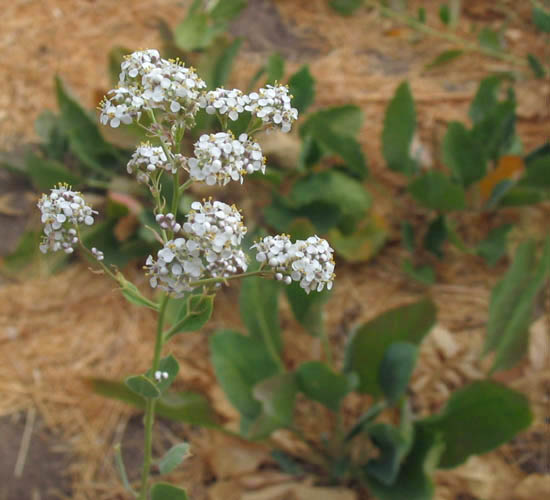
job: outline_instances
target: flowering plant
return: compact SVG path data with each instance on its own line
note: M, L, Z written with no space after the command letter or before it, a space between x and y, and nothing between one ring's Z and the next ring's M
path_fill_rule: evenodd
M241 246L247 230L240 211L236 206L209 199L193 202L190 211L180 220L179 208L181 194L194 183L223 186L232 181L242 182L247 174L265 170L265 161L260 147L252 138L255 133L265 130L289 132L299 113L292 106L288 88L280 85L269 85L248 95L236 90L217 89L206 92L206 85L194 71L178 61L162 59L157 50L143 50L127 56L122 63L118 87L110 91L100 106L100 123L116 128L123 124L135 123L144 128L151 142L140 144L128 163L127 170L149 189L155 201L155 217L158 227L150 229L161 247L155 255L149 255L145 267L152 288L162 291L159 302L150 301L118 271L105 265L102 249L85 247L80 227L92 225L97 212L87 205L81 193L73 191L67 184L59 184L41 198L38 204L45 226L41 252L60 251L70 254L78 246L102 268L103 272L118 282L125 296L134 303L147 306L158 312L157 333L151 369L144 374L130 377L126 380L127 387L145 400L145 451L141 483L137 492L128 483L120 455L117 459L125 485L138 498L185 498L185 491L165 483L149 484L152 456L152 433L157 399L168 389L178 373L178 362L171 356L161 358L163 348L168 340L182 328L182 321L165 329L167 305L171 298L190 297L189 305L210 304L217 289L231 280L253 276L277 279L288 284L296 281L307 293L331 288L334 277L332 250L326 241L316 236L293 242L285 235L263 238L253 245L259 266L248 273L248 257ZM193 156L185 156L181 146L185 132L194 126L196 114L202 109L218 118L223 132L202 135L193 147ZM246 132L235 138L227 123L237 120L244 111L251 116ZM171 174L174 187L170 200L163 190L161 178ZM172 449L160 463L173 463L173 456L184 457L180 449ZM147 126L141 119L146 116L149 120Z

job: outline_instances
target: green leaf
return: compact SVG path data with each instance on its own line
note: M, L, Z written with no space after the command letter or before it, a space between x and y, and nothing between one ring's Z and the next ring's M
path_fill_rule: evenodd
M59 183L66 183L72 186L82 185L84 182L82 178L67 169L64 164L56 161L43 158L29 151L25 157L26 171L35 187L41 190L47 190L52 188Z
M262 403L263 414L278 428L291 426L293 420L294 406L295 399L298 389L294 374L290 373L277 374L256 384L253 390L253 394L256 399Z
M219 0L215 5L215 6L209 13L211 18L217 21L229 21L234 18L247 6L248 2L247 0Z
M295 318L312 336L319 336L323 328L323 310L324 304L330 299L330 291L325 289L321 292L307 294L299 285L299 283L293 282L291 285L285 286L285 292Z
M526 164L525 174L519 182L518 185L524 187L532 187L546 189L550 188L550 154L537 157L527 163Z
M484 151L468 130L460 122L451 122L448 127L447 132L443 141L443 158L446 164L464 187L467 187L483 178L486 174L487 168L487 162Z
M218 427L213 412L207 399L201 394L190 392L167 392L157 399L155 408L157 415L171 420L184 422L193 425L200 425L206 427ZM101 378L89 378L87 381L94 392L103 396L121 401L141 409L145 409L145 400L140 396L132 391L123 383Z
M275 52L269 56L266 66L267 78L266 83L271 85L276 82L280 82L284 75L285 69L285 62L283 57L279 53Z
M363 414L359 417L354 425L351 429L346 435L344 442L348 442L363 432L371 423L374 420L379 416L381 412L387 408L386 401L380 401L373 405Z
M415 427L414 436L414 443L412 449L405 459L393 484L387 485L372 477L367 476L368 485L373 494L380 500L432 500L435 492L435 488L431 479L431 475L435 468L445 445L436 434L425 431L421 428Z
M424 248L438 257L442 259L444 254L443 250L443 246L448 239L449 233L445 217L440 215L431 221L429 225L423 241Z
M471 455L484 453L494 449L513 438L516 434L525 429L531 424L532 418L527 398L518 392L492 381L487 380L474 382L467 386L454 392L442 412L419 422L419 426L433 433L439 433L445 445L439 466L443 468L453 468L465 462Z
M212 314L215 295L192 294L184 300L175 320L173 327L169 330L166 336L165 341L180 333L196 331L202 328L210 319Z
M125 299L130 303L134 305L148 307L158 312L158 305L154 303L150 300L143 296L139 290L136 285L126 279L122 273L118 272L116 275L118 283L119 283L121 292Z
M152 486L150 493L152 500L188 500L187 493L182 489L167 483L157 483Z
M504 277L493 289L489 309L489 317L483 355L495 351L495 359L491 372L511 368L525 354L527 347L529 328L532 318L535 298L545 282L550 272L550 238L546 242L541 260L536 264L536 245L532 240L522 243L518 248L513 263Z
M424 24L426 23L426 18L427 18L426 14L426 10L425 7L419 7L418 10L417 15L418 21Z
M161 474L167 474L174 470L178 466L189 456L190 452L189 453L190 447L188 443L180 443L171 447L160 460L158 463L158 466Z
M155 384L158 390L163 393L169 388L175 379L179 371L179 365L177 361L174 356L170 354L170 355L166 357L161 359L159 363L158 371L168 373L168 378L164 379L163 377L160 381L156 381L154 377L154 373L152 369L149 369L146 373L146 377L150 380L155 380Z
M401 464L412 447L414 434L412 424L405 429L400 429L385 423L378 423L369 427L367 431L374 445L379 449L380 453L377 458L369 460L364 468L367 475L375 479L388 486L393 484L397 478Z
M58 105L60 109L60 120L63 128L69 139L70 148L79 159L88 167L107 176L112 176L112 169L119 164L117 153L114 147L105 141L100 132L95 119L90 116L67 92L60 78L55 79Z
M502 75L493 75L495 76L490 76L481 81L475 96L470 106L469 115L474 123L478 123L487 117L494 109L498 103L498 95L503 79Z
M344 105L344 106L328 108L309 114L307 119L300 128L300 135L302 138L310 135L314 135L311 130L327 128L332 132L338 135L345 135L354 137L358 134L363 123L363 112L358 106L352 105Z
M387 349L393 342L409 342L415 345L419 344L435 323L436 315L436 306L428 298L414 303L389 310L370 321L360 326L354 333L346 348L345 373L356 372L360 380L358 391L376 396L383 395L379 382L380 367Z
M502 43L501 36L495 31L489 28L483 28L478 35L478 42L481 47L489 49L495 51L500 51L502 48Z
M291 455L283 450L275 449L271 451L270 455L282 471L287 474L294 476L300 476L304 474L304 470L301 464Z
M373 212L368 212L356 225L352 225L352 232L341 230L344 222L349 222L354 223L352 218L345 219L341 222L339 227L331 229L326 236L337 254L349 262L361 262L369 260L380 251L386 241L388 233L386 222L377 214Z
M345 217L350 217L356 220L361 219L367 212L371 205L371 197L360 182L336 170L332 169L316 173L312 173L300 179L295 183L289 196L290 202L297 207L302 207L310 204L314 202L321 202L333 204L337 204L338 208Z
M486 238L478 244L476 251L477 254L485 259L490 266L494 266L506 253L507 249L507 235L514 225L510 224L504 224L490 231Z
M416 126L416 113L413 98L408 82L405 81L399 85L386 110L382 138L382 142L383 154L389 168L395 171L410 175L416 171L416 164L410 157L409 153Z
M216 37L225 31L225 27L224 23L219 23L211 27L209 21L209 16L205 13L197 11L198 12L189 13L183 21L177 25L174 31L174 42L177 47L185 51L190 51L204 49L210 46Z
M401 226L402 243L403 247L409 251L410 253L414 253L415 249L415 244L414 227L407 221L402 221Z
M231 73L235 59L241 47L243 39L241 38L236 38L228 47L224 49L216 59L212 69L212 74L211 81L207 82L213 88L223 87L227 82Z
M300 114L304 113L309 106L313 103L315 96L315 81L310 72L308 65L304 65L295 73L291 76L288 82L290 94L292 95L292 106L296 108Z
M443 24L447 26L450 24L451 18L450 10L448 5L446 4L441 4L439 8L439 17Z
M536 27L541 31L546 33L550 33L550 13L538 7L534 7L532 11L532 20Z
M278 367L268 353L264 345L259 339L245 336L233 331L225 330L215 333L210 339L210 350L212 362L217 379L229 400L238 411L247 419L255 419L261 413L261 405L252 394L253 387L259 382L272 376L278 372Z
M359 142L353 137L334 132L327 128L322 128L314 127L311 131L314 138L320 146L330 153L340 156L345 164L345 168L353 175L361 179L368 177L368 171L366 159Z
M546 75L546 70L541 62L534 54L528 53L527 56L527 61L533 73L536 78L544 78Z
M411 194L418 202L431 209L439 211L446 211L461 210L465 208L465 193L461 186L453 183L446 175L439 171L432 170L421 175L409 184L409 190Z
M388 347L380 364L379 379L379 385L388 401L392 405L398 403L405 393L416 363L418 352L418 347L410 342L395 342Z
M363 2L362 0L330 0L329 5L342 16L351 16L358 8L362 6Z
M429 70L443 66L459 58L464 52L463 50L455 49L452 49L444 51L434 58L430 63L425 66L424 70Z
M299 390L307 397L322 404L335 412L339 411L340 404L343 398L352 391L357 383L357 378L349 376L354 374L345 375L333 372L326 364L318 361L312 361L301 364L296 371L296 379Z
M259 277L246 278L242 282L239 299L240 311L242 319L246 326L251 337L259 340L263 343L272 343L277 353L280 353L282 349L282 341L278 310L278 304L280 289L279 283L275 280L271 280Z
M126 386L132 391L143 398L150 399L158 398L160 396L161 392L153 382L144 375L139 375L137 376L132 376L128 377L125 381Z
M432 285L435 281L435 273L433 267L428 265L419 267L415 267L410 259L404 259L402 263L402 270L412 278L417 281L425 285Z

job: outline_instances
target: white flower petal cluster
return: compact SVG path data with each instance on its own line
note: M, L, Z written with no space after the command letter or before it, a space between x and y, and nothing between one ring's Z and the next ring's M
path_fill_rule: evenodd
M99 261L103 261L104 259L104 253L96 248L94 246L91 250L91 251L95 258Z
M116 129L121 123L128 124L140 117L143 111L152 110L160 110L171 115L173 119L184 122L186 126L192 126L195 115L199 109L199 101L202 91L206 86L205 82L197 76L193 68L188 68L178 61L162 59L157 50L147 50L132 53L122 62L118 88L109 91L107 98L100 104L100 121Z
M219 88L208 92L203 95L200 100L200 106L205 109L206 113L212 115L217 113L221 115L227 115L232 121L236 121L239 117L239 115L245 111L248 104L250 104L250 97L237 89L228 90L221 88Z
M69 186L65 184L60 184L52 189L49 195L43 194L37 205L42 214L41 220L44 225L44 235L40 247L41 252L62 250L71 254L74 250L74 245L78 243L77 226L81 224L90 225L94 223L93 215L98 213L87 205L82 197L81 193L70 190Z
M247 267L246 257L240 246L247 229L243 224L241 215L237 208L218 201L203 200L203 203L194 201L183 225L183 237L168 241L162 249L158 251L156 260L150 255L145 263L150 277L150 283L153 288L158 287L179 297L193 289L192 283L209 277L226 277L239 271L245 271Z
M157 222L161 228L169 230L177 234L181 229L181 225L175 220L175 215L172 213L168 213L166 214L157 214L155 218Z
M176 155L173 162L169 161L162 147L158 146L153 146L149 143L141 143L136 149L127 165L127 173L136 175L138 182L146 183L150 175L159 169L165 170L171 173L177 173L177 165L181 164L182 159L181 155Z
M265 159L262 154L260 145L248 138L247 134L241 134L237 141L232 133L220 132L219 133L202 135L194 145L195 157L187 159L187 166L190 178L196 181L204 182L209 185L225 185L232 180L243 182L243 176L258 171L265 173Z
M291 97L287 86L281 85L272 86L268 84L265 88L261 88L256 92L251 93L248 97L250 101L247 105L245 109L260 119L271 128L277 128L286 133L290 131L293 123L298 119L298 110L291 106Z
M264 263L276 271L275 278L289 284L293 281L299 282L300 286L308 293L313 290L320 292L326 287L329 291L332 287L334 276L334 268L333 251L327 241L316 236L312 236L305 240L298 240L293 243L287 235L267 236L251 246L257 250L256 258L258 262Z

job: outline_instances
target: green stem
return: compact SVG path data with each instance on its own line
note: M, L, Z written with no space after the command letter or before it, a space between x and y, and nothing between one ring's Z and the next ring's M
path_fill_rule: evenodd
M200 286L218 283L223 283L227 281L249 277L254 276L258 276L262 275L268 277L273 276L274 272L272 271L267 271L259 270L246 273L237 274L226 277L209 278L190 283L189 286L194 288Z
M147 500L148 483L152 458L152 440L155 408L156 399L147 399L145 411L145 433L144 456L143 466L141 478L141 483L139 496L139 500ZM157 323L157 329L152 368L153 373L158 369L163 343L163 330L166 310L170 297L166 293L161 300Z
M488 56L506 61L518 66L527 67L527 62L523 59L511 54L485 47L468 41L453 33L446 32L435 29L406 14L402 14L382 5L377 0L364 0L364 4L368 7L376 9L386 16L407 25L412 28L433 37L444 39L456 44L464 51L481 53Z
M332 370L333 368L333 359L332 352L329 341L327 332L322 322L319 329L320 331L320 337L322 346L327 363Z

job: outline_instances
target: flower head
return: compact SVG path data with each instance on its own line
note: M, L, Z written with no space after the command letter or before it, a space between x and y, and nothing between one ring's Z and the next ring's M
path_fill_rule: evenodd
M271 128L277 128L286 133L290 131L292 124L298 119L298 113L297 109L291 106L291 98L287 86L279 85L274 86L269 85L248 95L250 102L246 105L245 109L260 119Z
M292 281L298 282L303 289L308 293L313 290L322 291L325 287L331 290L334 276L334 268L333 251L327 241L316 236L312 236L305 240L298 240L293 243L287 235L267 236L251 246L257 250L256 260L269 266L276 272L275 277L289 285Z
M44 235L39 249L45 254L48 250L55 251L63 250L67 253L74 252L74 245L78 243L77 228L80 224L91 225L95 222L93 215L98 213L85 203L80 192L73 191L65 184L60 184L52 189L49 195L43 194L37 205L42 214L41 220L44 225Z
M204 182L209 185L225 185L232 180L243 182L243 175L257 171L265 172L265 161L259 144L248 139L247 134L241 134L237 141L232 133L221 132L214 134L203 134L194 146L195 157L187 159L187 166L191 179Z
M228 90L219 88L208 92L203 95L200 100L200 106L205 109L208 114L214 114L227 115L232 121L236 121L241 113L245 111L247 105L250 104L250 97L238 89Z
M150 283L153 288L158 287L178 297L194 288L193 283L206 278L226 277L247 269L247 259L240 246L242 239L246 233L246 228L242 222L242 217L237 208L218 201L203 200L204 203L194 202L183 226L183 237L168 241L158 253L156 260L150 255L146 262L146 268L150 277Z
M206 86L205 82L197 76L193 68L189 68L179 61L162 59L157 50L146 50L133 53L126 57L122 64L118 87L108 93L109 97L100 104L101 113L100 118L101 122L116 128L122 123L129 123L139 118L144 111L160 110L167 114L174 120L183 122L187 126L192 126L194 122L194 117L199 109L199 101L202 91Z
M177 166L181 163L182 159L181 155L175 155L175 161L170 162L167 157L162 147L158 146L153 146L149 143L141 143L136 149L127 165L127 170L129 174L136 174L138 182L146 183L151 174L156 171L162 169L172 173L177 173Z

